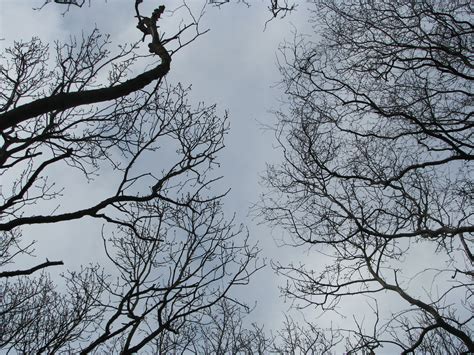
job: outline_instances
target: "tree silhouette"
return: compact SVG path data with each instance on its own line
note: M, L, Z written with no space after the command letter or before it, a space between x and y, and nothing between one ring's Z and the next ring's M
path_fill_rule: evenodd
M223 147L223 138L227 131L226 115L219 116L214 105L188 104L189 87L169 84L165 79L173 55L201 35L198 25L199 17L192 15L186 6L181 8L189 17L187 22L183 21L176 33L164 38L157 26L165 6L157 7L149 17L140 14L138 0L136 4L137 27L149 42L149 54L140 54L139 43L119 47L117 54L110 51L110 39L96 30L80 39L56 45L52 57L48 45L35 38L28 42L16 42L6 52L0 71L0 128L1 132L0 167L2 182L0 201L1 330L0 345L4 350L25 353L76 353L107 352L112 349L126 355L154 346L153 341L167 333L178 333L187 323L205 317L211 308L223 302L232 286L247 284L251 274L261 266L255 262L259 250L248 243L245 230L223 216L221 202L222 194L212 194L211 187L218 178L211 171L216 165L216 155ZM46 268L69 263L67 254L63 260L46 261L26 269L20 267L34 251L32 243L22 242L23 232L29 237L39 224L51 225L80 219L86 223L96 219L104 224L102 238L107 261L100 265L85 266L79 271L66 271L62 279L63 287L58 289L57 281L44 272ZM80 172L87 182L110 170L117 180L111 181L110 195L105 197L86 196L87 206L69 205L59 184L68 185L67 173ZM158 60L152 68L129 79L137 65ZM55 59L55 66L50 67L50 57Z
M316 37L295 35L293 43L283 44L280 66L288 99L288 111L279 112L276 134L283 152L283 164L269 167L266 182L271 190L264 199L262 213L266 220L287 230L291 237L288 244L319 251L332 261L320 270L296 262L291 265L275 264L276 270L288 278L288 285L282 291L302 307L314 306L325 311L337 310L342 301L349 297L363 297L369 301L374 312L373 323L358 321L353 329L343 328L350 336L348 349L372 351L384 345L396 346L404 353L454 353L474 351L473 333L472 275L473 211L472 197L473 121L472 117L473 41L472 5L467 1L357 1L313 0L312 19Z

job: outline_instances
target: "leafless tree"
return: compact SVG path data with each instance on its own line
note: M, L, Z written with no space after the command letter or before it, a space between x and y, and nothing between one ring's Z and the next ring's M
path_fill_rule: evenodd
M193 322L187 322L180 333L165 333L155 341L157 353L170 354L192 353L197 354L293 354L333 354L338 343L342 341L342 337L339 332L330 330L325 332L308 322L299 323L287 316L282 328L272 335L268 335L264 328L254 323L249 324L247 317L252 310L246 306L229 299L223 299L219 304L207 313L201 316Z
M172 85L165 80L173 55L203 33L199 28L199 16L193 16L185 5L179 9L189 15L168 38L159 33L157 24L165 9L160 5L149 17L140 14L138 0L135 7L139 33L149 39L149 54L140 53L140 37L136 44L121 46L117 53L110 50L110 39L95 30L89 35L67 43L56 43L52 58L48 45L35 38L28 42L17 42L5 52L0 69L0 174L2 181L0 196L0 321L1 327L0 346L8 351L24 353L102 353L114 348L125 355L143 350L165 333L178 333L187 323L204 316L224 299L233 286L246 284L251 274L260 267L256 262L257 248L248 245L245 230L223 216L220 199L224 193L216 194L210 189L218 178L211 171L216 164L216 155L224 147L223 138L227 131L226 115L218 116L215 106L202 104L191 106L188 102L189 89L180 84ZM67 264L68 256L62 260L46 261L29 268L23 268L28 257L33 254L35 226L47 224L54 228L58 223L76 220L103 222L102 238L108 261L100 265L85 266L82 271L65 271L61 288L46 272L47 268ZM67 202L68 174L81 174L88 182L112 169L116 180L110 182L111 195L104 197L88 195L86 207ZM131 73L158 60L150 69L130 78Z
M271 347L271 352L279 354L289 354L293 355L300 354L335 354L336 346L343 340L341 335L338 330L329 329L326 331L309 322L297 322L290 317L286 317L283 327L277 333L273 340Z
M276 134L283 152L283 163L269 167L266 181L270 189L263 201L262 213L266 220L289 231L288 244L320 252L321 260L329 260L327 265L320 267L296 262L291 265L276 264L276 270L288 278L288 286L282 290L300 307L315 307L323 311L339 311L347 298L359 297L368 300L374 313L371 325L356 319L356 327L343 326L349 337L348 350L371 352L382 346L394 346L404 353L414 352L440 354L474 351L473 330L473 191L473 87L474 71L472 2L463 0L363 1L313 0L311 18L315 31L314 36L295 34L293 43L282 45L281 70L288 99L288 110L278 113L279 122Z
M181 354L185 353L204 354L265 354L269 348L270 344L270 340L265 334L262 328L254 324L246 324L246 318L251 310L246 306L227 298L222 300L212 309L202 314L191 322L187 322L179 333L163 333L163 336L155 339L155 349L157 353L164 354Z

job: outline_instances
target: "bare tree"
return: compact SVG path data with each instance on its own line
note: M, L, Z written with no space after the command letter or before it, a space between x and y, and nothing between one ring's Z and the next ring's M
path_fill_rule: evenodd
M157 353L170 354L192 353L197 354L283 354L334 354L335 347L343 340L341 334L334 330L323 331L310 323L299 324L291 318L287 316L281 329L272 335L265 332L264 328L254 323L249 324L247 317L252 310L246 306L227 298L219 302L219 304L207 313L201 316L193 322L187 322L180 333L165 333L155 341Z
M5 52L0 69L0 174L2 181L0 196L0 304L1 326L0 345L4 350L25 353L101 353L112 349L128 354L143 350L164 333L178 333L187 323L205 315L227 295L233 286L246 284L251 274L260 267L256 262L257 248L248 245L245 230L223 216L220 199L224 195L211 192L212 184L219 179L211 171L216 164L216 155L224 147L223 138L227 131L226 115L219 116L214 105L190 105L187 98L189 89L180 84L171 86L164 78L169 70L172 56L203 33L199 29L199 16L193 16L187 6L180 7L188 16L170 37L159 34L157 23L165 10L161 5L148 17L140 14L137 0L135 10L143 40L150 37L149 54L140 54L139 43L120 47L117 53L110 51L110 39L95 30L89 35L67 43L56 43L53 59L48 46L35 37L29 42L17 42ZM21 241L25 232L28 241L39 226L79 220L104 222L102 237L108 262L63 273L63 287L58 288L46 272L46 268L66 264L68 259L43 262L25 270L24 263L34 251L34 243ZM86 207L67 202L68 180L65 174L80 173L88 182L108 170L113 170L116 180L110 182L112 194L105 197L88 195ZM157 59L152 68L133 77L128 77L136 68Z
M279 354L289 354L293 355L300 354L335 354L336 346L342 341L342 337L339 331L332 329L324 330L309 322L297 322L290 317L286 317L283 327L278 331L276 336L272 338L271 352Z
M330 262L321 268L296 262L291 265L276 264L276 270L288 278L288 286L282 290L300 307L314 306L323 311L338 311L346 298L361 297L369 300L374 313L371 325L357 319L355 328L343 327L349 337L348 350L371 352L382 346L396 346L403 354L414 352L440 354L474 351L473 330L473 196L472 165L474 144L473 137L473 36L474 32L472 2L461 0L363 1L314 0L311 20L315 27L315 37L295 35L293 43L287 43L282 47L281 70L288 99L288 111L278 113L279 123L276 133L283 152L283 163L269 167L266 181L270 190L263 203L262 215L269 222L286 229L291 237L286 243L321 252Z
M187 322L179 333L163 333L163 336L155 339L155 348L157 353L172 354L192 353L197 354L264 354L268 352L271 341L265 334L262 327L260 327L255 324L245 324L247 320L246 318L251 311L248 307L229 298L221 300L214 308L196 318L191 322Z

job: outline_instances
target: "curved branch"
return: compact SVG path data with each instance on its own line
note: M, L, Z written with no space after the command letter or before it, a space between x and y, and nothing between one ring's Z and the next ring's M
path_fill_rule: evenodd
M29 269L23 270L8 271L0 272L0 278L12 277L17 276L25 275L29 275L41 269L52 266L64 265L63 261L51 261L47 260L47 261L43 263Z
M366 263L369 273L379 282L381 286L388 290L393 291L397 293L406 301L412 305L417 307L424 311L428 314L432 316L435 321L437 326L444 329L444 330L460 339L466 346L470 352L474 352L474 341L470 339L469 335L460 329L456 328L447 322L439 313L435 308L435 307L420 300L412 297L408 294L397 284L395 285L387 283L372 267L369 259L366 259Z
M143 88L152 82L164 76L169 72L171 60L171 56L163 46L160 40L157 30L156 22L164 11L164 6L161 6L154 11L151 18L144 17L140 20L137 27L143 32L145 36L149 34L153 37L149 45L150 51L160 57L161 63L156 67L118 85L110 87L84 91L66 93L62 93L33 101L15 108L0 115L0 131L2 132L7 129L11 128L27 120L53 111L60 112L75 107L83 105L113 100L130 94Z

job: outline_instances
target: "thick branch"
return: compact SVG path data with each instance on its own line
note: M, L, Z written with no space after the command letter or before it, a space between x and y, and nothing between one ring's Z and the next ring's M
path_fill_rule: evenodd
M27 120L53 111L59 112L79 106L113 100L127 95L143 88L152 82L166 75L170 69L171 57L161 43L157 31L156 22L165 8L160 6L159 11L155 10L150 20L148 17L146 23L140 21L138 27L145 35L149 34L152 35L152 42L149 44L150 52L154 53L160 57L161 63L153 69L139 75L116 86L84 91L66 93L62 93L48 97L36 100L13 109L0 115L0 131L2 132L7 129L11 128Z
M63 261L48 261L47 259L47 261L43 263L29 269L23 270L8 271L0 272L0 278L9 277L20 276L25 275L29 275L41 269L52 266L64 265Z
M88 216L94 216L101 210L114 203L135 202L146 202L156 198L160 198L164 200L170 201L167 197L154 193L153 194L142 196L113 196L100 202L94 206L72 212L55 215L41 215L25 217L20 217L4 223L0 223L0 231L7 231L22 225L39 224L46 224L79 219Z

